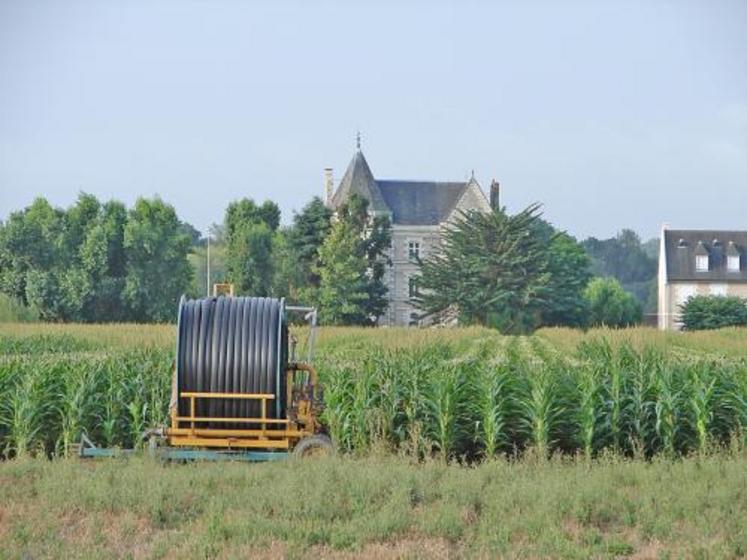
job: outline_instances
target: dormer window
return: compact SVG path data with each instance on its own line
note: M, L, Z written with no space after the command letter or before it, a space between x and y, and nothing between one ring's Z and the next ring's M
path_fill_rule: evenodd
M708 255L696 255L695 260L696 258L696 271L700 272L704 272L709 270L709 259Z
M702 240L698 242L694 252L695 256L695 268L696 272L705 272L709 271L710 266L709 257L709 252Z
M741 256L740 252L734 242L730 241L728 244L726 251L727 261L727 272L740 272L741 268Z

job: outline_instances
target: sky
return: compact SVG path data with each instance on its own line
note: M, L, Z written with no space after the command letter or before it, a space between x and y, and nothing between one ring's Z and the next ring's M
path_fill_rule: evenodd
M623 228L633 228L645 239L656 236L663 222L674 228L747 229L747 3L741 0L578 2L369 2L131 1L51 2L0 0L0 220L43 195L57 206L71 205L81 191L131 204L140 196L157 196L174 205L180 217L204 231L222 218L228 202L244 197L279 202L285 223L314 195L323 195L323 168L332 167L338 182L355 151L355 133L361 131L363 151L376 178L462 180L473 172L486 192L492 178L501 183L502 202L511 213L539 200L550 222L578 237L610 237Z

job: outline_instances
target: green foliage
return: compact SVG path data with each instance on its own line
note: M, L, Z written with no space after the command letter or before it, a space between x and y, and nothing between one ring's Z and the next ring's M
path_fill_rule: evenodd
M639 323L642 318L642 307L635 297L625 291L619 282L612 278L594 278L585 289L584 294L589 306L589 324L593 326L624 327Z
M250 198L230 203L227 209L224 224L227 258L226 267L228 280L234 284L237 293L255 296L267 296L271 294L273 273L273 262L272 255L273 237L279 225L280 210L274 202L266 201L259 207Z
M320 312L320 320L325 324L334 325L357 324L368 324L371 318L366 314L364 305L367 299L366 271L367 267L366 259L356 251L358 245L357 232L349 221L339 220L334 224L330 233L319 251L319 264L314 270L319 277L321 286L318 292L318 301Z
M172 208L159 201L142 201L129 213L121 203L113 201L102 204L93 196L82 193L77 202L66 210L52 208L45 199L39 198L28 208L12 214L5 225L0 226L0 291L25 304L42 319L53 321L88 321L165 320L164 310L144 309L141 299L151 297L162 297L165 293L171 302L171 290L181 289L189 283L190 270L183 266L185 251L179 234L173 223L176 219ZM126 247L126 229L131 239Z
M387 289L383 281L383 276L389 263L385 256L391 244L391 227L388 217L368 215L368 200L354 194L347 203L338 208L336 221L318 252L319 262L311 268L319 278L318 300L322 321L332 324L374 325L387 308Z
M295 215L291 226L279 230L274 236L272 249L274 266L272 288L272 293L278 297L286 297L289 301L299 303L317 302L319 297L318 292L320 281L317 271L320 265L319 250L330 232L332 211L324 205L320 198L315 197Z
M107 445L130 447L137 444L144 427L165 422L169 400L171 351L164 349L112 351L104 355L93 353L71 353L69 346L62 352L52 340L52 353L44 353L45 342L38 339L36 349L26 348L0 359L0 392L5 396L0 402L0 455L16 456L34 453L69 453L72 444L79 443L82 432ZM129 411L143 411L143 416L132 416Z
M294 216L293 224L288 233L289 244L293 247L297 260L296 265L305 275L305 286L317 288L320 280L313 270L319 266L319 250L330 231L332 211L326 207L319 197L314 197L300 212Z
M566 350L539 337L503 337L488 329L421 330L321 329L317 364L325 391L324 421L341 449L357 453L382 447L418 458L477 459L519 454L530 448L538 455L582 453L590 458L610 452L633 456L678 455L747 443L747 371L744 351L734 357L714 356L684 345L671 352L667 339L656 339L657 331L647 331L647 343L636 347L626 342L626 333L592 334ZM12 325L0 338L0 411L0 452L6 455L63 452L85 432L102 444L132 446L142 430L167 420L173 353L173 327ZM678 333L678 340L715 336L720 333ZM745 333L730 332L732 339ZM14 334L21 328L29 334Z
M572 237L556 231L540 218L539 205L535 204L511 217L501 210L487 214L476 212L465 213L446 231L440 252L431 255L422 263L419 277L420 295L413 299L427 315L440 315L456 308L461 323L493 326L506 333L528 332L542 325L581 325L585 322L586 306L581 293L589 278L588 258Z
M202 237L202 233L198 230L191 224L187 222L180 222L180 232L188 238L190 242L193 247L200 247L206 245L206 239Z
M639 237L633 230L624 229L615 237L602 240L590 237L582 243L592 260L592 271L595 276L616 278L622 285L625 290L633 294L647 310L656 311L656 299L650 297L651 289L655 291L658 253L658 240L654 239L642 243Z
M625 343L615 348L605 339L583 342L574 353L563 355L544 347L539 339L514 339L502 344L483 338L466 347L442 342L437 345L387 351L375 347L368 350L342 346L324 358L321 369L327 400L325 415L332 436L341 448L356 451L384 446L418 456L489 457L530 448L540 455L581 452L590 458L608 450L626 455L685 454L696 451L704 453L742 439L747 420L746 381L743 361L725 361L667 354L652 346L638 350Z
M180 232L180 224L173 207L157 199L153 200L139 199L130 213L124 232L124 247L126 259L126 275L123 297L131 309L132 317L137 321L154 321L165 322L173 319L179 298L188 288L193 273L187 258L190 247L190 240Z
M588 303L583 296L583 292L591 278L590 267L590 260L583 248L573 237L563 232L557 232L547 223L545 227L546 232L543 236L547 241L547 263L550 276L547 288L547 303L542 312L541 319L542 326L566 326L581 327L586 324L588 316Z
M732 326L747 326L747 300L733 296L693 296L681 307L682 313L682 320L685 330L696 330L715 329Z

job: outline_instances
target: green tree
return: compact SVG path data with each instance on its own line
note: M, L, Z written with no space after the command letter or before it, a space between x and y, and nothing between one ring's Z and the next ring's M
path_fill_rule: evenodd
M312 272L319 276L319 288L316 300L321 308L322 317L337 324L373 325L384 312L388 304L383 277L389 262L386 255L391 243L391 226L387 216L369 216L367 199L354 194L347 202L339 207L332 229L319 250L319 262L312 266ZM344 273L346 278L357 278L353 285L347 288L338 285L344 282L338 275ZM327 305L340 305L339 309L323 309ZM358 297L361 291L366 297Z
M542 326L563 326L584 327L588 317L588 303L582 294L592 276L590 270L591 260L581 244L577 242L575 238L564 232L559 232L547 221L540 219L534 229L535 233L539 236L547 250L546 254L549 277L540 321Z
M180 229L181 233L187 236L190 240L192 246L197 247L203 246L207 243L204 237L203 239L202 233L198 230L191 224L183 221L180 225Z
M96 221L89 228L79 252L80 264L90 284L90 292L83 312L85 320L98 322L111 321L129 321L129 310L123 301L122 294L125 286L126 262L124 243L124 231L127 220L127 210L121 202L111 201L104 204Z
M326 207L319 197L314 197L309 203L305 205L299 213L294 216L292 227L288 231L288 244L292 251L293 258L296 262L296 267L301 270L304 277L303 284L299 288L307 287L318 288L319 284L319 277L313 270L319 266L319 250L330 231L332 211Z
M274 235L272 241L273 274L272 281L272 294L276 297L284 297L294 303L315 302L317 297L314 291L317 287L311 288L308 283L309 276L313 274L318 283L318 276L311 271L306 263L302 263L298 250L292 239L292 228L281 228ZM318 251L314 263L318 263Z
M64 246L64 234L65 228L63 212L52 207L46 199L40 197L24 210L12 213L0 231L0 291L28 305L32 305L42 312L42 319L56 319L55 313L45 309L49 300L39 300L40 294L45 293L52 298L56 297L56 291L50 286L42 288L42 281L37 274L34 280L37 285L31 290L34 301L30 301L27 291L28 283L28 274L32 271L49 271L60 266L61 250Z
M339 221L348 223L354 233L357 240L355 248L355 254L364 258L366 262L365 284L367 296L362 305L362 313L368 317L371 324L375 324L377 320L385 311L388 305L387 288L383 280L387 267L392 265L387 256L388 251L391 246L391 224L387 215L370 216L368 210L369 204L368 200L354 193L347 202L339 207L337 211Z
M233 283L239 293L255 296L267 296L271 294L273 273L272 247L274 235L279 226L280 210L274 202L266 201L259 207L251 200L246 198L228 205L224 223L224 231L227 255L226 264L228 280Z
M687 330L696 330L715 329L732 326L747 326L747 300L733 296L693 296L688 299L685 304L681 306L683 327Z
M643 244L639 237L634 231L625 228L614 237L602 240L592 237L585 240L583 246L589 254L592 260L592 272L595 276L610 277L618 279L625 290L633 294L641 304L646 305L647 309L653 311L657 301L649 296L656 283L658 252L658 241L653 239Z
M543 313L547 308L551 282L551 274L548 264L547 243L538 232L540 216L538 203L511 217L501 210L489 213L473 212L463 213L444 234L441 250L422 261L419 279L420 293L414 301L427 315L436 316L455 310L461 323L489 325L508 333L527 332L541 324Z
M337 325L361 325L370 324L371 318L367 315L365 303L368 298L367 262L364 256L358 253L359 233L350 221L340 220L334 224L330 233L319 251L319 264L314 266L314 271L320 278L320 287L318 294L318 303L320 311L320 319L324 324Z
M129 213L124 232L124 246L126 258L126 276L123 296L130 308L132 319L139 321L170 321L174 318L179 297L186 291L191 282L192 270L187 259L190 248L190 239L180 231L180 222L173 207L158 199L148 200L140 198Z
M584 295L588 302L589 308L589 324L593 326L624 327L640 323L642 316L642 306L633 295L625 291L620 282L613 278L602 278L598 277L591 280L585 290Z

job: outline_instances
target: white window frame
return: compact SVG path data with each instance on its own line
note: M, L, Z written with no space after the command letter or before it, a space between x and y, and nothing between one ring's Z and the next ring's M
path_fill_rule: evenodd
M739 272L741 268L741 259L740 255L727 255L727 268L728 272Z
M419 240L407 240L407 254L408 260L416 260L420 257L420 253L421 245Z
M695 255L696 272L705 272L709 271L709 255Z
M419 295L417 277L413 276L410 276L407 281L408 289L408 298L411 299Z

